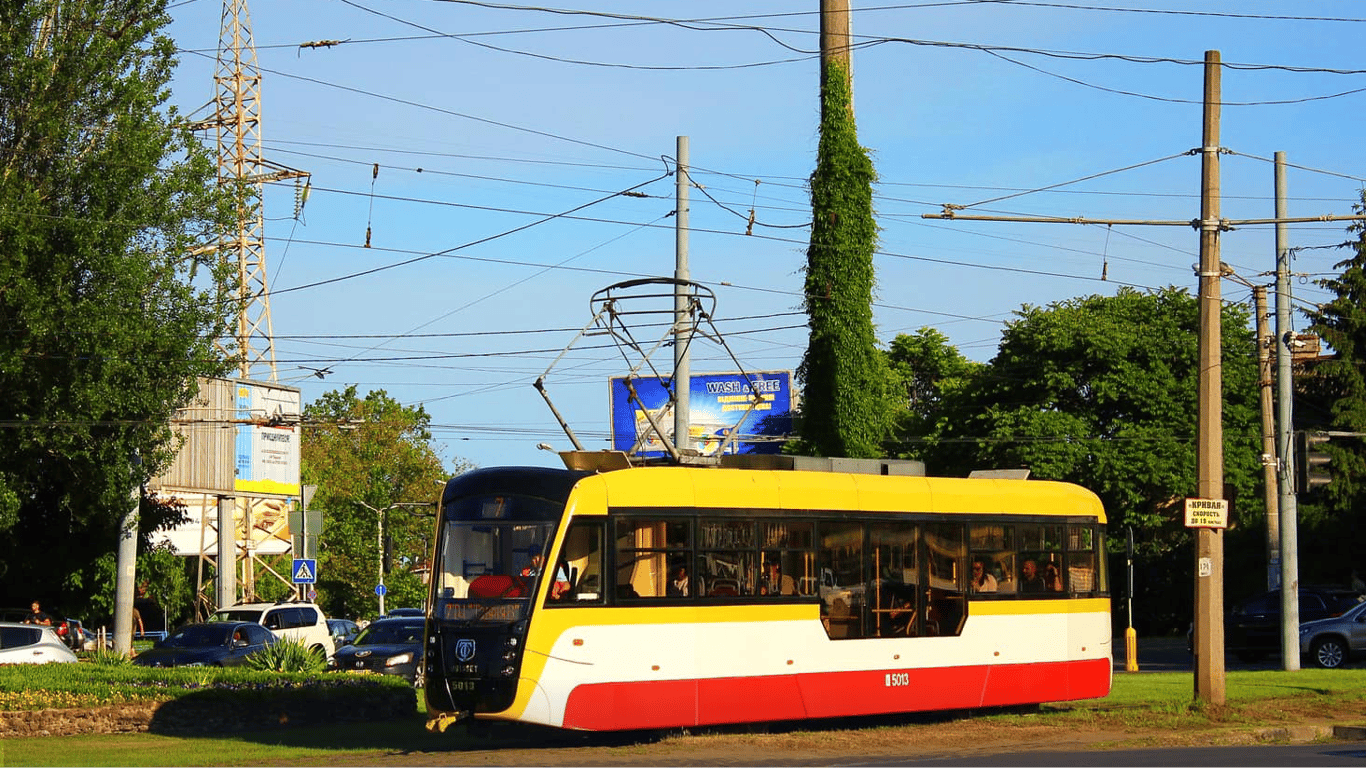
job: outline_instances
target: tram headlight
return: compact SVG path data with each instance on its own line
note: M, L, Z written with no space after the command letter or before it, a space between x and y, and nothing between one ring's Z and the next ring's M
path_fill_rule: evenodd
M513 650L509 650L502 655L502 659L507 662L511 663L516 661L518 655L516 651Z
M504 644L506 648L510 649L514 649L518 647L520 642L518 637L514 636L510 636L505 639Z
M500 674L505 677L512 677L515 673L515 669L513 665L509 665L504 667L500 670Z

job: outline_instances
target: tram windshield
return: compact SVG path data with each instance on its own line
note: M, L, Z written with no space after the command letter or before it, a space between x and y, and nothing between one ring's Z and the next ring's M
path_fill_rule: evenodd
M480 623L517 621L525 616L541 579L550 569L545 562L546 549L553 538L556 524L543 518L558 516L559 507L542 499L508 496L466 498L447 508L441 536L434 607L435 618Z

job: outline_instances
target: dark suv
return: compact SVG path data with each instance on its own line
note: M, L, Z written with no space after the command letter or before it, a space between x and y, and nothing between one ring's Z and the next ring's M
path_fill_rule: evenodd
M1227 651L1235 653L1240 660L1247 662L1257 661L1268 655L1279 655L1281 651L1281 590L1272 590L1237 603L1229 612L1225 621L1225 647ZM1301 587L1299 591L1299 621L1304 622L1338 616L1361 601L1362 595L1352 590L1332 587Z

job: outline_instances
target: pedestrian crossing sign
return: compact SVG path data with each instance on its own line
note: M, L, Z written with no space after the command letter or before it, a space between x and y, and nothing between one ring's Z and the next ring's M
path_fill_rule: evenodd
M311 584L316 583L317 577L317 570L316 559L293 559L292 580L294 584Z

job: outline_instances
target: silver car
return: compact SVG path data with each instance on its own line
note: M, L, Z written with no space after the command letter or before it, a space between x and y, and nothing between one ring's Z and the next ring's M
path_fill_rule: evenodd
M75 662L79 659L59 638L51 626L35 625L7 622L2 622L0 626L0 664Z
M1366 651L1366 602L1361 602L1336 617L1327 618L1301 623L1299 631L1300 651L1313 665L1324 668L1338 668L1348 661L1353 655Z

